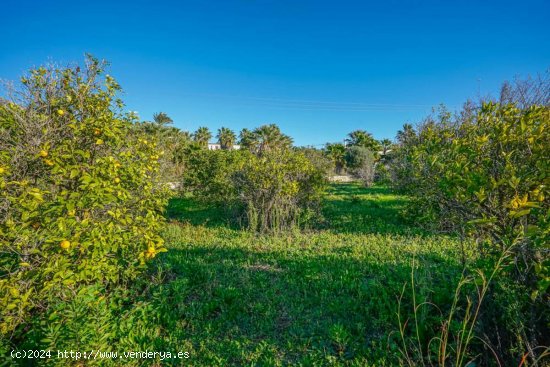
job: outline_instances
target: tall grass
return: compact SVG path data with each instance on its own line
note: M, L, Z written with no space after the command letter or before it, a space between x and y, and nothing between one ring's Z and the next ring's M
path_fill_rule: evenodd
M514 257L514 249L516 242L504 249L491 269L487 271L480 269L469 270L465 267L455 288L451 306L448 310L429 301L418 302L417 296L416 275L417 264L414 256L411 262L410 280L403 285L398 301L397 318L401 343L400 351L405 362L410 366L474 366L482 353L489 354L484 356L483 361L489 365L494 364L500 366L511 364L500 359L497 353L487 340L476 334L476 328L479 329L479 319L484 301L491 289L492 284L501 274L510 259ZM436 326L439 330L439 334L433 335L427 342L420 336L423 329L420 325L426 319L420 315L425 308L437 311L439 315L440 323ZM550 348L540 346L540 355L536 355L531 351L525 352L519 365L527 365L527 357L531 354L531 366L540 366L543 360L550 355ZM404 310L403 299L409 287L412 300L412 316L405 319L403 317ZM474 351L471 345L475 339L484 346L483 351L478 348Z

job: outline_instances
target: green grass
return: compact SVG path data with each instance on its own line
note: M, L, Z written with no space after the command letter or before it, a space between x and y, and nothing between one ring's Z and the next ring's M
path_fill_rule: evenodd
M199 206L190 197L172 200L168 212L171 222L165 233L170 251L158 257L157 280L148 291L159 316L151 331L156 346L184 348L192 354L186 365L204 366L349 365L356 366L396 364L400 359L397 318L397 299L404 284L410 280L412 258L420 264L416 274L420 299L449 305L454 287L462 269L456 239L427 234L404 221L399 212L407 200L382 187L364 188L354 184L338 184L331 187L326 196L323 209L325 219L320 229L275 236L258 236L226 226L222 215L213 209ZM420 315L428 326L434 316L426 313Z
M339 184L330 186L324 201L323 211L326 221L326 228L335 233L368 233L391 234L420 234L424 232L419 229L407 223L400 213L407 201L405 197L392 193L390 189L385 187L372 187L367 189L357 184Z

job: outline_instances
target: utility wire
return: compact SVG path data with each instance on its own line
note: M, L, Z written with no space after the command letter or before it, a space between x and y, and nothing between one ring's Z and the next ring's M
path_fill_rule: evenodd
M380 111L390 110L391 111L406 111L412 109L428 109L434 107L434 105L422 104L400 104L378 103L350 102L343 102L325 101L301 99L288 99L261 97L216 94L200 93L185 93L186 95L199 96L222 99L233 100L240 100L239 105L244 106L262 106L286 109L315 110L321 110L347 112L357 112ZM243 103L243 101L255 101L258 103Z

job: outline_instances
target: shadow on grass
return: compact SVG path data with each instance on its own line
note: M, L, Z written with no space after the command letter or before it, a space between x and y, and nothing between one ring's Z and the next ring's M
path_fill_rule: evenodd
M170 339L182 345L192 344L195 351L193 363L200 366L235 365L279 365L276 361L285 365L326 365L330 357L338 364L346 364L353 360L360 364L365 361L396 362L398 341L388 337L396 328L396 298L404 284L410 278L410 264L405 260L399 265L381 262L374 257L369 259L310 253L297 257L280 250L271 252L222 247L184 245L180 248L172 249L163 257L164 283L152 287L151 293L157 293L155 307L164 316L159 321ZM429 274L417 279L418 286L430 291L421 293L428 299L440 305L451 304L452 286L460 275L461 269L454 261L430 255L423 258L431 272L438 274L435 280ZM430 327L440 321L427 313L423 322L428 336ZM405 295L405 304L410 303L410 295Z
M400 213L407 202L406 197L393 193L389 188L378 186L366 188L356 183L340 183L330 185L323 200L322 207L323 220L315 227L336 233L383 234L427 234L419 228L407 222ZM170 219L194 225L202 225L208 227L226 227L234 229L239 229L238 221L222 207L209 206L194 200L192 195L170 199L165 215Z
M228 219L231 217L223 208L213 206L209 206L199 202L190 196L183 196L185 197L170 198L165 215L169 219L176 220L183 223L189 223L193 225L203 225L209 227L219 227L238 228L236 221Z

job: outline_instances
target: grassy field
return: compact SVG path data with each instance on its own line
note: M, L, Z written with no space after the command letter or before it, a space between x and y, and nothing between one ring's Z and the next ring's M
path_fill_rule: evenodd
M214 209L202 207L189 198L171 200L168 212L171 222L165 233L170 251L159 257L157 280L148 292L159 302L157 326L150 330L157 350L172 348L189 351L192 355L185 365L210 366L247 365L269 366L284 365L394 365L401 356L397 317L399 296L404 285L411 282L411 266L414 258L417 298L441 305L450 304L453 290L462 270L460 253L455 239L427 233L405 221L399 214L407 198L393 194L384 187L363 188L355 184L338 184L330 187L323 204L324 219L319 228L275 236L259 236L224 225L224 217ZM432 312L422 309L419 315L421 323L428 328L436 321ZM409 288L403 296L403 313L410 312L411 293Z

